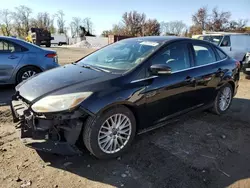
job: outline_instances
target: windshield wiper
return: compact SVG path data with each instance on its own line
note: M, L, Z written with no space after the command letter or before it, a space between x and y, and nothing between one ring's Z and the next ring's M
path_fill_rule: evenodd
M109 72L110 72L110 71L102 68L88 65L84 64L85 65L81 65L82 67L94 70L98 71Z

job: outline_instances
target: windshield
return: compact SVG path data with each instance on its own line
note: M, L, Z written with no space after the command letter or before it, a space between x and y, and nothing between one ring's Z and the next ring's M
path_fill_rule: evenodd
M223 37L222 35L220 36L213 36L209 35L211 36L202 36L198 37L198 39L208 41L213 43L218 46L220 43Z
M83 66L87 66L85 65L101 68L113 73L122 73L132 69L139 64L161 45L157 42L147 41L143 41L139 39L137 40L123 40L107 46L80 60L77 64L78 65Z

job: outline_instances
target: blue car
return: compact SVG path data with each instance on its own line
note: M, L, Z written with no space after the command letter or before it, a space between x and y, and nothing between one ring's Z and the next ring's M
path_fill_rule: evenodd
M18 84L24 80L38 73L54 68L59 66L56 52L51 50L44 49L37 46L16 38L0 36L0 85L7 84Z

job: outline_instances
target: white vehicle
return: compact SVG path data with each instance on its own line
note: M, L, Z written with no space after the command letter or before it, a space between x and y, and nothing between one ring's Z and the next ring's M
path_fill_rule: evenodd
M237 60L241 62L243 61L247 52L250 52L250 36L249 34L231 33L218 33L214 34L206 34L199 37L197 39L209 41L221 47L228 55Z
M54 34L51 36L55 39L51 40L51 44L57 44L59 46L63 45L67 45L68 43L68 38L63 34Z

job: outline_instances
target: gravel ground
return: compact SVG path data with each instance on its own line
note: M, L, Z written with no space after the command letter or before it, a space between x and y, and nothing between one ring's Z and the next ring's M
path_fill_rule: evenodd
M10 98L13 93L13 86L8 86L0 87L0 187L6 188L21 187L92 187L96 188L101 187L134 187L138 188L157 187L183 188L188 187L195 188L212 187L210 188L223 187L250 187L250 165L249 167L250 153L250 81L243 78L240 82L239 90L229 111L224 116L219 116L206 112L201 112L194 115L190 115L180 118L177 122L159 129L136 137L132 147L125 155L120 158L109 160L97 160L86 151L84 152L83 156L76 156L68 157L39 152L24 146L19 139L13 123L9 107ZM90 49L58 48L53 48L58 51L59 59L59 63L64 64L69 63L78 59L91 51Z

